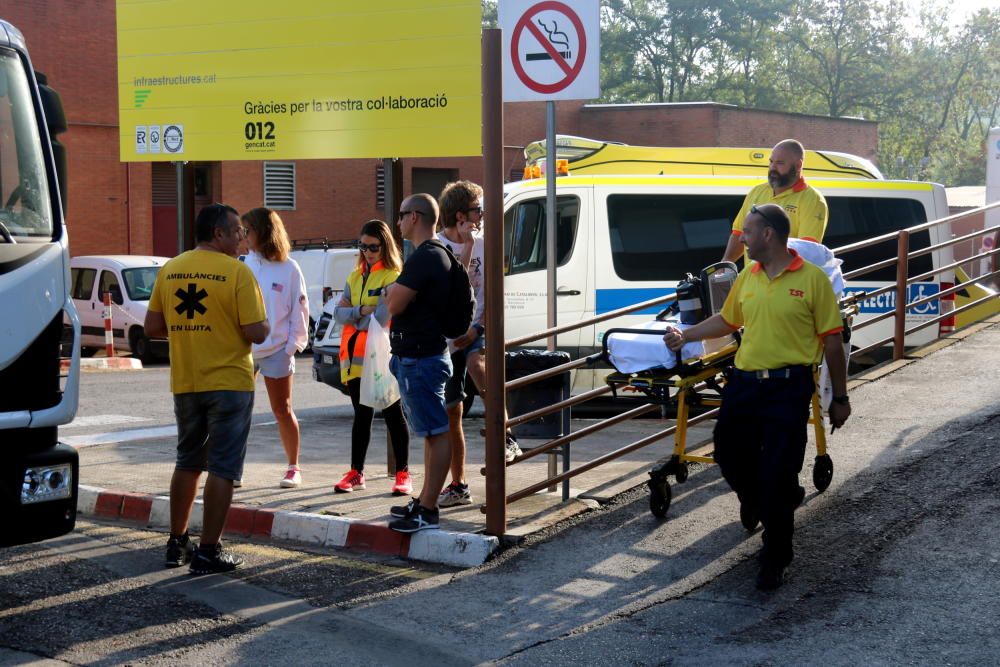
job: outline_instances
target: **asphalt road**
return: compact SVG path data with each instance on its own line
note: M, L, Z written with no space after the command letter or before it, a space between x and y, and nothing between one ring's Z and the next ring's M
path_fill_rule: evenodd
M0 664L19 664L44 657L76 664L169 664L210 661L216 664L479 664L709 664L766 665L997 664L999 655L1000 543L1000 393L995 370L1000 360L1000 325L853 391L854 416L829 442L836 466L833 485L823 495L810 490L797 515L796 558L785 586L771 594L753 588L759 534L748 534L739 525L735 501L714 467L696 467L687 483L675 486L675 499L666 522L651 517L642 488L626 493L600 509L554 527L475 570L454 572L393 561L283 549L279 545L235 544L250 566L238 574L193 580L182 572L160 570L163 535L94 525L57 541L0 552Z

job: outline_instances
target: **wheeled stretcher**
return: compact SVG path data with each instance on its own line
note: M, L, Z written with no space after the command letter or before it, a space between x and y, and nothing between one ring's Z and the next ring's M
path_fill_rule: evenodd
M603 358L617 370L604 378L616 398L628 394L641 394L652 402L662 404L664 417L675 411L676 426L673 451L669 459L649 472L650 509L655 516L663 518L669 509L672 494L667 478L672 475L679 484L687 480L689 463L714 463L713 457L691 454L687 450L688 426L713 416L722 402L722 392L739 346L739 334L734 334L732 342L724 343L718 349L682 350L694 355L687 359L668 351L662 341L667 325L690 325L719 311L736 277L735 265L720 263L706 268L698 278L688 275L688 281L678 285L676 305L640 328L612 328L602 338ZM814 487L822 493L829 487L833 476L833 462L827 451L821 400L822 384L818 367L813 367L816 390L813 395L809 423L813 425L816 445L813 478ZM856 293L840 301L845 330L845 345L849 337L850 324L864 293ZM831 280L842 294L843 282L837 285L838 267ZM692 409L715 408L692 418ZM679 316L678 321L664 321L671 314ZM757 525L744 527L752 531Z
M676 427L673 450L669 459L649 472L650 510L657 517L665 517L671 503L672 493L668 478L671 474L679 484L688 479L688 463L714 463L713 457L687 453L687 433L692 417L692 408L718 408L722 403L721 393L727 379L727 371L732 368L738 344L733 342L718 350L680 363L669 369L661 367L632 372L613 371L605 379L616 398L628 394L642 394L650 401L675 408ZM829 487L833 476L833 461L827 452L823 416L818 389L813 395L809 423L815 427L816 453L813 472L813 484L820 493ZM666 327L661 330L617 328L606 332L603 345L604 357L610 361L607 344L614 341L616 335L658 336L661 340ZM695 417L699 422L715 414L714 410ZM814 375L818 386L818 370ZM745 527L753 531L756 525Z

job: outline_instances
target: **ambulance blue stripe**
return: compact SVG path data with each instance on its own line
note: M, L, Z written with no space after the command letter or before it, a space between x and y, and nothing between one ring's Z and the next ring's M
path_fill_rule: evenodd
M656 298L673 294L676 290L672 288L636 288L596 289L595 310L598 315ZM637 311L632 314L657 314L665 308L666 304Z

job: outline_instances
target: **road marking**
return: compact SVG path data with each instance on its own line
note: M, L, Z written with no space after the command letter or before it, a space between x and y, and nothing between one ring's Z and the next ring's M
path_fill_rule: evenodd
M145 422L152 421L148 418L125 415L106 414L82 417L78 417L69 424L61 428L78 428L94 426L110 426L118 424Z
M101 433L75 436L61 437L60 441L71 446L78 448L104 444L112 444L164 437L176 437L177 433L176 425L165 426Z

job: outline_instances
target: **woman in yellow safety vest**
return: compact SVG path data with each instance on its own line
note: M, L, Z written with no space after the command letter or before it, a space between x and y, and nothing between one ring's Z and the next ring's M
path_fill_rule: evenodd
M374 409L359 402L360 388L369 322L373 316L387 330L389 326L389 315L384 298L384 288L396 280L402 268L401 254L386 223L380 220L370 220L363 225L359 237L359 263L349 276L342 296L334 311L334 318L343 326L339 353L341 380L348 388L354 410L352 437L351 469L335 486L335 492L344 493L366 488L363 469L371 434ZM395 482L392 488L393 495L411 495L412 484L408 470L409 433L399 400L382 411L394 451L396 466Z

